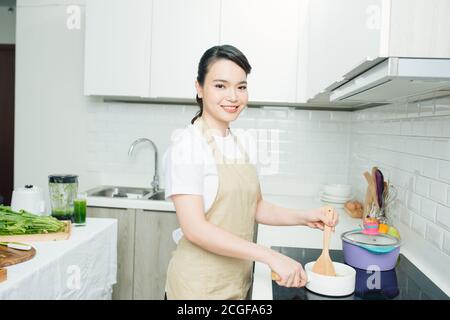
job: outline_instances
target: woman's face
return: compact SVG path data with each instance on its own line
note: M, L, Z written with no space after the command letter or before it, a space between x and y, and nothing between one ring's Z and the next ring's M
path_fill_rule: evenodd
M214 120L227 123L236 120L239 115L247 104L248 100L247 84L246 79L247 77L245 71L235 63L226 59L219 59L211 64L206 75L203 88L196 82L197 93L199 97L203 99L203 114L207 114L207 116L211 116Z

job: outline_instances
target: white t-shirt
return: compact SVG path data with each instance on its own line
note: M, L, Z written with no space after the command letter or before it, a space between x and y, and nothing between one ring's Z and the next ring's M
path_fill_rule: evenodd
M170 196L178 194L202 195L205 214L212 205L217 193L218 187L218 176L216 162L210 147L197 126L189 125L183 129L177 129L172 134L170 146L164 155L163 160L165 176L165 194L166 200L171 200ZM219 149L226 158L233 159L238 159L243 157L238 146L235 142L232 134L228 134L224 137L212 135ZM239 141L248 155L251 163L256 164L257 155L256 140L254 136L243 130L235 130L231 129L232 133L237 136ZM180 228L173 232L173 239L177 243L183 234Z

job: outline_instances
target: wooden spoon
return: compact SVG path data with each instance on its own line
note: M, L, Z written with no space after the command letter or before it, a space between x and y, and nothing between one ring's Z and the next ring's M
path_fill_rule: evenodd
M325 275L336 276L335 269L334 271L334 266L329 255L329 240L331 233L331 227L325 224L324 227L324 247L321 255L316 262L313 267L313 272ZM271 279L275 281L281 280L281 278L276 272L272 271L271 274ZM327 208L326 214L328 218L332 218L333 212L333 208Z
M7 269L1 268L0 269L0 282L6 281L7 277Z
M331 232L331 227L325 224L324 227L323 249L322 253L319 257L316 262L313 266L312 271L315 273L324 275L329 276L337 276L331 259L329 255L329 243ZM328 218L332 218L333 212L332 208L328 208L326 213Z

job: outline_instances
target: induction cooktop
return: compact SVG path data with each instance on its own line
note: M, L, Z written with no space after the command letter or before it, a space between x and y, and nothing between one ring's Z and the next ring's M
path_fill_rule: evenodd
M356 272L356 277L355 292L351 295L343 297L329 297L320 295L305 288L288 288L280 286L274 281L272 281L273 300L383 300L447 300L450 298L415 266L404 255L400 254L396 267L392 270L379 272L379 275L372 272L355 268ZM322 250L318 249L285 247L275 247L274 245L273 249L298 261L304 266L308 262L315 261L320 255ZM344 263L344 259L342 250L330 250L331 259L336 262Z

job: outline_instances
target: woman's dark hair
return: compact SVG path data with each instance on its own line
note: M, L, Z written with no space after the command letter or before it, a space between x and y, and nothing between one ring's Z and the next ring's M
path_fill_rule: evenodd
M199 62L197 79L198 83L202 86L204 85L205 78L210 66L218 60L222 59L226 59L231 61L235 63L245 71L248 76L251 70L251 66L245 56L240 50L235 47L231 45L221 45L219 46L215 46L205 51ZM199 104L200 109L195 116L191 121L191 124L193 124L197 118L202 117L203 107L203 102L201 98L200 99L197 94L196 99L198 106Z

